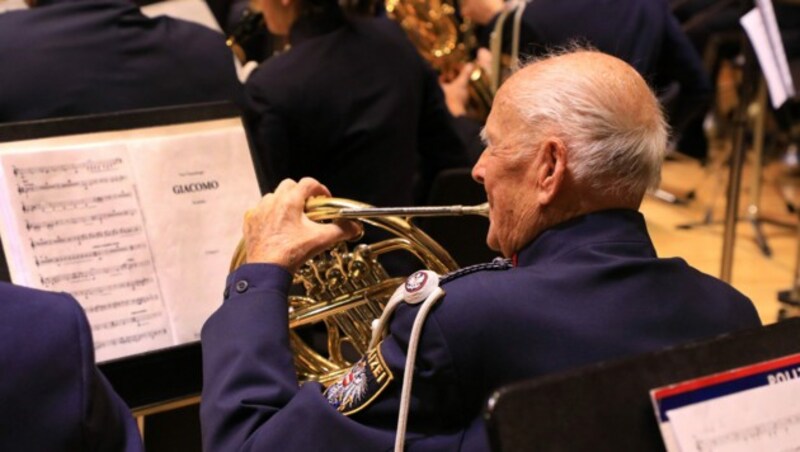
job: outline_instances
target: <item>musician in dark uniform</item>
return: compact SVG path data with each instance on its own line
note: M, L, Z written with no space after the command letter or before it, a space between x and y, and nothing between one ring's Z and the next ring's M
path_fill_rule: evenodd
M0 86L0 123L215 101L241 102L241 85L237 78L232 54L225 45L223 35L200 25L163 16L150 19L142 14L135 2L128 0L39 0L32 9L8 12L0 16Z
M0 404L3 408L0 417L0 450L7 451L53 452L64 451L102 451L131 452L144 450L138 430L129 410L95 366L91 329L83 310L74 298L66 294L40 291L0 282L0 366L3 370L0 380Z
M483 133L487 148L473 170L473 177L485 187L490 205L490 228L486 242L509 259L446 275L439 284L446 294L433 307L422 327L411 387L406 450L488 450L488 444L480 412L491 391L510 382L655 350L761 324L752 303L732 287L689 266L682 258L658 258L638 209L647 188L657 183L668 134L658 101L635 69L618 59L598 52L580 51L538 61L517 72L499 90ZM435 291L420 305L413 294L428 276L415 275L402 287L404 302L395 311L380 342L339 381L324 391L316 382L298 386L287 338L287 290L293 273L308 256L356 233L353 223L316 224L302 214L307 197L329 194L325 187L308 178L296 183L288 179L245 216L245 237L249 262L228 277L228 298L202 329L204 374L201 415L205 450L389 450L394 440L412 325Z
M338 195L377 205L408 205L419 199L423 199L434 176L444 168L469 166L462 144L455 132L434 72L417 53L399 27L385 18L347 18L334 0L262 0L262 10L271 33L288 36L291 48L265 62L248 78L245 88L248 113L247 121L260 162L272 189L284 178L314 177L326 184Z
M566 46L575 40L590 45L601 51L618 57L635 67L656 90L667 108L669 121L675 135L679 135L692 120L705 114L712 99L713 88L699 55L673 15L666 0L535 0L526 3L522 16L518 43L520 56L535 56L547 53L548 49ZM465 0L460 3L463 15L480 25L478 32L483 45L488 46L490 33L494 28L505 3L501 0ZM504 51L508 52L511 47L513 17L509 14L503 29ZM697 143L701 148L684 150L698 157L705 157L707 150L706 143Z

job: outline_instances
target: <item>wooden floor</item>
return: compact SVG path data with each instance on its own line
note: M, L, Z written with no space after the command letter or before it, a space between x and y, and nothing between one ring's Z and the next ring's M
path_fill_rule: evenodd
M794 206L796 201L800 204L800 177L792 177L779 161L768 162L763 173L759 217L769 221L761 222L766 241L772 252L772 257L765 256L756 243L754 229L747 220L747 207L751 204L752 182L752 156L748 154L748 162L745 168L739 213L742 220L738 223L734 255L732 285L752 299L764 324L774 323L778 318L779 309L788 305L778 302L778 292L792 287L798 251L797 238L797 215L790 212L786 205ZM680 195L695 191L695 199L685 205L674 205L649 196L643 204L642 211L647 219L649 230L661 257L679 256L706 273L720 277L723 228L722 222L725 210L728 167L710 164L705 168L692 159L677 159L665 163L662 175L662 188ZM688 223L701 223L687 230L677 227ZM723 149L717 149L711 154L722 160ZM713 212L713 222L707 225L705 221L708 212ZM792 308L787 311L790 316L800 315L798 310ZM776 226L772 221L786 224Z

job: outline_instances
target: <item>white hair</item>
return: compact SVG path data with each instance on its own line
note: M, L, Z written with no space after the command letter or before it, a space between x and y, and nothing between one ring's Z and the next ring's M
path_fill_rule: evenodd
M535 77L519 77L514 85L510 103L530 127L531 133L526 139L539 140L544 133L554 134L562 140L568 152L568 167L576 181L590 188L611 196L643 196L646 189L657 187L660 181L661 166L666 152L668 129L660 104L650 89L633 68L628 67L634 74L626 74L617 68L596 65L590 70L575 70L574 66L553 65L544 70L537 68ZM560 55L555 55L536 60L527 65L540 63Z

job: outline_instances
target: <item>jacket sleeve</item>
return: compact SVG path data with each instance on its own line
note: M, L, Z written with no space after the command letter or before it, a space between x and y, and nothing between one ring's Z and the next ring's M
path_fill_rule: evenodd
M82 430L86 451L116 451L131 452L144 450L138 429L129 409L95 365L93 342L89 323L79 304L69 295L63 294L74 306L73 311L77 334L80 345L81 386L82 400Z
M390 448L393 436L383 431L362 425L341 414L327 403L319 384L309 383L299 388L289 344L287 297L291 276L282 267L266 264L247 264L230 275L226 292L230 295L206 323L201 332L204 378L200 413L204 451L271 450L297 451L304 450L375 450Z

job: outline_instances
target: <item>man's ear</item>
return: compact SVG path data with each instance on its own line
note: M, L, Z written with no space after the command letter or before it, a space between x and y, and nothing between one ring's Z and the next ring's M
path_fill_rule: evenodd
M567 164L567 155L566 148L561 140L557 138L551 138L543 142L543 147L539 150L540 156L540 165L537 174L538 193L539 201L542 205L546 205L552 202L561 190L566 178Z

